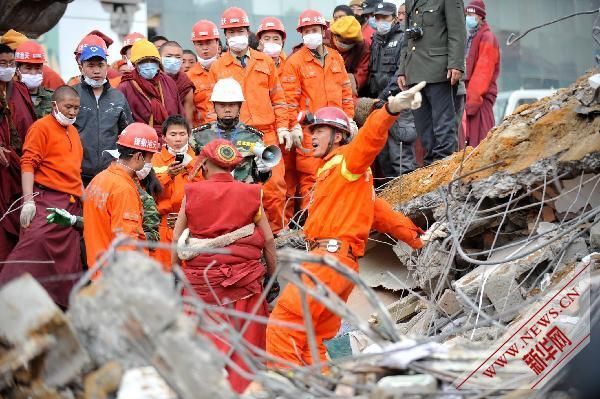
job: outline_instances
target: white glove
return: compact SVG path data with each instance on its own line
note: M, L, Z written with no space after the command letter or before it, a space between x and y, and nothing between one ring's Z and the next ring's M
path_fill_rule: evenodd
M263 173L267 173L271 171L271 168L266 165L262 159L256 156L254 158L258 172Z
M20 221L21 227L25 228L29 227L36 213L36 206L34 200L26 201L21 209L20 217Z
M426 244L434 240L444 238L448 236L447 227L446 223L439 222L435 222L420 238Z
M292 129L290 132L292 141L293 141L294 146L301 148L302 146L303 136L303 132L302 127L298 124L296 124Z
M350 119L350 141L355 137L359 130L359 129L356 123L353 119Z
M292 136L289 130L284 128L278 128L277 131L277 135L279 140L279 144L282 145L285 143L285 148L288 152L289 151L293 145Z
M420 91L426 84L426 82L421 82L406 91L403 91L394 96L388 97L388 103L387 107L390 112L395 114L407 109L418 109L421 105L422 97Z

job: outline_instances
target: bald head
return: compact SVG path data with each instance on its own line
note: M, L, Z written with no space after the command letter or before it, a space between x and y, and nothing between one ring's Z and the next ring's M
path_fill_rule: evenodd
M56 89L53 94L51 98L53 104L53 108L61 113L68 118L72 119L76 118L79 111L80 103L80 99L79 95L75 89L67 85L63 85Z
M160 55L164 57L165 56L170 56L166 53L170 53L174 52L183 54L183 49L181 45L178 42L174 41L168 41L161 45L161 46L159 50Z
M58 87L54 92L51 98L52 101L56 102L60 102L67 98L74 98L79 100L79 95L77 91L72 87L67 85L63 85L63 86Z

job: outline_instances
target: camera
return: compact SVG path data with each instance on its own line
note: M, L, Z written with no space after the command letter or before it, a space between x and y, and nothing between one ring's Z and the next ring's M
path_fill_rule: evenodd
M415 40L415 41L421 39L423 36L423 30L420 26L416 26L416 27L405 29L405 34L408 39Z

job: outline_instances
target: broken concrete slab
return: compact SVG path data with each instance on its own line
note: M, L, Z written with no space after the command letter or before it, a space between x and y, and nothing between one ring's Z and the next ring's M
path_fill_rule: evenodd
M599 215L595 217L594 224L593 224L590 229L590 245L593 250L597 250L600 249L600 215Z
M437 301L437 304L439 307L446 315L451 316L457 313L462 310L462 306L456 297L456 293L450 289L446 289Z
M2 340L16 346L25 345L30 338L49 336L53 338L55 342L42 357L41 364L40 381L49 388L63 386L79 376L80 372L89 364L89 358L82 346L70 322L56 305L41 285L31 275L27 274L6 283L0 291L0 336Z
M396 291L408 288L416 288L416 282L404 264L398 262L398 258L394 255L394 251L390 245L380 243L369 250L361 260L359 274L371 288L380 287ZM390 273L395 277L390 277Z
M423 395L432 394L437 391L437 381L433 376L426 374L415 374L413 375L400 375L383 377L382 379L378 381L377 386L370 397L372 399L399 399L404 397L407 395Z
M518 314L520 306L525 302L520 292L519 284L516 280L516 270L505 268L500 268L489 275L484 287L484 293L492 303L498 313L503 314L501 320L507 322L511 320Z
M415 295L411 294L391 304L386 307L392 319L395 323L399 323L405 321L411 316L416 314L419 310L421 302L419 298ZM369 323L374 324L378 324L378 313L372 313L369 319Z

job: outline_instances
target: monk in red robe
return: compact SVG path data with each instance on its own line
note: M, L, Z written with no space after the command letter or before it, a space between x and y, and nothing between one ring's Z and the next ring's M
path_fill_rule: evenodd
M194 84L182 70L183 54L183 48L176 41L168 41L161 46L159 50L164 70L176 83L179 96L182 101L182 104L185 111L185 116L189 124L192 125L195 108L193 94L194 96Z
M132 113L135 122L145 123L154 127L158 135L162 138L162 123L171 115L184 113L182 102L179 96L176 83L161 70L161 60L157 49L152 43L146 40L139 40L133 44L130 59L135 68L131 73L127 73L123 76L118 88L125 96L130 106Z
M0 223L0 261L4 261L17 243L19 234L19 212L13 212L3 217L12 203L18 200L21 195L21 184L20 157L26 133L35 120L35 113L27 87L21 82L13 80L8 71L15 67L14 51L6 45L0 43L0 68L7 71L0 75ZM16 206L21 204L16 202Z
M239 182L233 179L231 172L242 160L242 156L231 142L217 138L204 146L197 160L205 180L185 185L185 194L174 230L174 242L185 240L186 246L173 255L173 263L179 263L181 259L185 260L185 273L195 291L205 303L229 308L241 312L250 313L257 307L256 315L268 317L267 301L260 301L265 273L274 274L276 266L275 246L272 232L261 203L261 186ZM212 317L230 325L249 343L264 350L266 345L266 325L250 321L242 333L245 320L215 312ZM227 367L230 385L237 392L243 392L250 382L238 374L234 369ZM226 332L217 336L209 335L219 350L228 354L230 349ZM230 252L226 255L195 252L199 249L223 247ZM244 370L250 370L238 353L232 352L231 361ZM263 252L266 260L266 268L261 259Z

